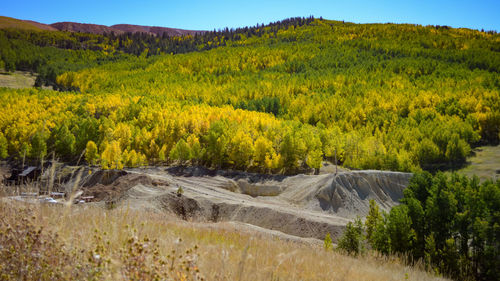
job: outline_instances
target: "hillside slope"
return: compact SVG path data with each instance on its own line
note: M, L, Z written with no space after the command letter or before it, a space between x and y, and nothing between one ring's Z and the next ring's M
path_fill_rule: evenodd
M179 36L199 34L203 33L205 31L197 31L163 27L153 26L146 26L126 24L120 24L109 26L93 24L70 22L58 22L50 25L52 27L58 30L63 31L79 32L84 33L100 34L113 33L118 35L126 32L135 33L145 33L150 35L161 36L165 34L169 36Z
M21 20L9 17L1 16L0 17L0 29L9 28L21 29L30 30L40 31L44 30L51 31L56 31L57 29L48 25L28 20Z
M263 26L210 33L182 38L160 38L152 36L90 36L79 34L58 33L54 44L62 54L54 54L54 48L46 48L48 57L56 57L59 63L46 73L59 88L78 92L56 96L46 93L29 92L25 98L5 90L3 101L28 99L28 95L50 99L59 107L51 111L49 126L35 121L28 124L34 130L25 130L26 123L4 122L1 129L23 132L6 135L9 155L19 156L21 147L32 149L33 132L38 132L48 149L55 149L59 139L67 133L73 135L75 147L68 150L57 148L55 154L66 159L77 159L87 145L97 146L98 152L87 159L108 167L137 166L149 163L175 162L258 172L285 173L310 172L321 167L324 160L336 161L350 168L407 171L434 170L463 166L473 145L499 143L500 99L500 41L497 33L433 26L382 24L356 24L325 20L296 18ZM30 49L17 56L26 40L43 41L45 37L26 34L15 40L8 40L16 34L6 32L2 40L2 57L17 60L16 65L41 66L48 61L40 56L24 59L34 52ZM91 134L82 131L86 122L103 129ZM74 99L81 108L63 106L60 99ZM56 126L59 114L73 116L70 122ZM30 150L29 158L35 159L44 151ZM111 150L124 156L119 161L112 160ZM69 65L81 70L69 73ZM62 51L60 46L70 46L70 51ZM13 101L9 108L17 107L17 101ZM4 120L10 120L12 114L7 113ZM124 51L134 56L121 56ZM30 109L19 108L19 113Z
M231 145L226 146L217 160L213 158L218 152L201 159L214 166L220 161L222 165L244 170L256 164L261 169L296 171L302 165L317 169L323 158L333 160L336 149L339 162L349 167L361 169L382 169L404 171L415 171L420 169L437 170L463 165L471 147L479 143L499 143L500 98L500 54L498 34L469 30L394 24L360 25L318 20L300 27L292 26L275 31L273 27L263 28L263 34L235 40L230 45L205 52L193 52L184 55L156 57L139 63L120 63L62 75L57 81L63 85L79 89L82 93L149 93L141 98L143 102L153 96L156 104L175 103L180 107L171 110L176 113L201 109L218 113L207 125L198 127L188 124L196 120L187 120L181 137L175 135L172 143L154 134L155 144L169 151L181 140L186 141L191 133L201 141L203 149L208 147L207 134L215 120L225 130L216 133L229 137L239 133L238 142L245 142L251 152L260 135L267 141L261 144L266 150L260 160L251 153L245 154L243 150L232 152ZM233 116L240 114L254 117L242 120ZM273 152L277 163L272 165ZM219 114L227 110L235 113ZM266 152L270 161L265 163Z
M137 32L153 34L160 36L162 36L165 34L169 36L179 36L190 35L201 34L205 32L205 31L186 30L182 29L171 28L155 26L146 26L126 24L118 24L110 26L111 28L126 32L136 33Z
M99 34L112 33L119 34L123 33L123 31L109 27L104 25L90 24L85 23L67 22L59 22L49 25L59 31L66 31L86 33Z
M147 26L127 24L118 24L110 26L96 24L72 22L58 22L50 24L43 24L35 21L18 19L4 16L0 16L0 29L9 28L39 31L65 31L96 34L100 34L113 33L117 35L122 34L126 32L135 33L139 32L157 36L162 36L165 34L169 36L179 36L201 34L207 31L193 30L189 30L156 26Z

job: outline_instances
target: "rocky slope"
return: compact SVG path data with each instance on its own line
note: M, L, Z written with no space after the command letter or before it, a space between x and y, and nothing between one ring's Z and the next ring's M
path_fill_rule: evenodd
M222 171L210 172L196 168L177 170L157 168L148 169L130 169L125 172L103 171L96 171L82 180L84 195L92 195L98 200L110 202L118 206L151 210L172 213L186 220L208 222L230 221L244 223L298 237L322 239L330 232L335 242L341 234L347 223L356 216L364 216L368 213L369 200L374 199L382 208L387 210L398 203L411 176L409 173L374 171L357 171L318 175L274 176Z

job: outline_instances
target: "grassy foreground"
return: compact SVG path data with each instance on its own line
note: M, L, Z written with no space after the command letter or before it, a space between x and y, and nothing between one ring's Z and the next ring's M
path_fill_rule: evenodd
M162 214L123 209L107 210L94 206L77 207L37 205L0 201L0 280L63 280L67 279L130 280L320 280L435 280L434 276L419 269L405 266L396 258L384 259L369 255L359 258L348 257L333 251L328 251L319 246L306 245L242 233L220 224L213 228L182 222Z

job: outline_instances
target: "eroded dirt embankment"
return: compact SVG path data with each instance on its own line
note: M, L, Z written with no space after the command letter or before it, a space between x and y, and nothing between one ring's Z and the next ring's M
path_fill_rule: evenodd
M369 200L374 199L384 209L388 209L395 205L401 197L411 175L407 173L372 171L362 171L344 172L336 174L283 176L274 176L222 171L216 172L193 168L179 170L152 168L150 169L129 169L124 172L112 171L97 171L82 179L84 195L92 195L98 200L113 201L119 206L130 208L143 208L163 212L173 213L185 220L210 222L231 221L245 223L299 237L323 239L328 232L335 240L340 236L348 221L357 215L364 216L368 212ZM180 187L182 194L177 193Z

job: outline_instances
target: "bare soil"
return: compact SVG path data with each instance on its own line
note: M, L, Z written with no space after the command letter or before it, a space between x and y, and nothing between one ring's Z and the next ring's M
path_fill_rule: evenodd
M403 196L403 191L412 175L408 173L377 171L353 171L341 170L337 173L325 173L318 175L307 175L301 174L292 176L259 174L235 171L211 170L200 167L156 167L119 170L103 170L96 168L59 164L47 169L40 180L40 186L48 186L50 182L50 173L54 174L54 185L50 190L73 194L75 188L81 190L81 196L100 205L113 208L121 208L152 211L158 213L169 214L187 222L218 226L223 225L230 226L254 233L280 237L280 239L307 242L323 240L326 234L330 233L334 242L340 237L347 223L357 216L364 217L369 211L369 200L374 199L382 209L388 210L397 204ZM4 165L0 173L8 173Z
M188 168L152 168L130 169L123 171L95 171L81 179L83 196L94 196L95 201L111 201L119 208L143 209L172 214L186 221L201 223L222 222L236 224L243 229L291 240L323 239L327 233L331 234L334 241L341 235L347 223L355 216L365 216L368 211L369 199L375 199L383 209L389 209L398 203L411 175L406 173L373 171L356 171L333 174L285 176L267 175L225 171L212 171L195 167Z

